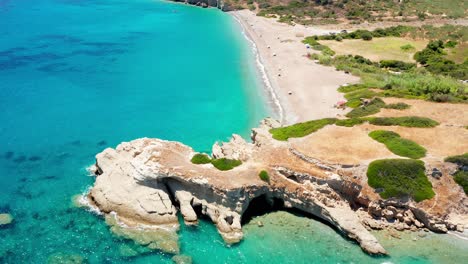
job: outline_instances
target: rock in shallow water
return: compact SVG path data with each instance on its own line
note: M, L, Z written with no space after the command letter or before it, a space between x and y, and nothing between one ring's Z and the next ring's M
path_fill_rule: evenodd
M177 254L179 253L179 249L177 232L177 228L169 226L161 226L150 228L135 228L125 227L119 224L115 215L106 215L105 219L107 224L111 227L111 231L117 236L121 237L135 241L139 245L145 246L150 249L158 249L163 251L167 253Z
M61 252L52 255L48 257L47 263L50 264L79 264L88 263L81 255L75 254L61 253Z
M4 226L8 225L12 223L14 219L12 216L12 215L5 213L1 214L0 215L0 226Z

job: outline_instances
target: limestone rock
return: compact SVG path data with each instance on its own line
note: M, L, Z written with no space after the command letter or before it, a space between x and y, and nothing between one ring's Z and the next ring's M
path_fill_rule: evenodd
M14 219L13 218L10 214L5 213L1 213L3 214L0 214L0 226L4 226L8 225L12 223Z
M190 256L182 255L175 255L177 256L172 257L172 261L176 264L191 264L192 262L192 258Z
M190 193L186 191L179 190L175 192L175 196L176 198L179 202L181 213L183 217L186 224L189 225L196 225L198 222L197 215L192 207L191 202L192 204L193 197Z
M220 144L217 141L213 146L212 151L212 155L214 159L225 158L238 160L245 161L249 159L252 153L252 149L253 145L251 143L247 143L242 137L236 134L233 134L231 139L229 142Z

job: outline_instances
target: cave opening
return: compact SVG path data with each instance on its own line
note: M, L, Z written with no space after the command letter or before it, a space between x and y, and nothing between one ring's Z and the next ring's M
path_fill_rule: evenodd
M294 207L293 208L285 207L283 199L274 197L267 197L267 195L263 194L251 200L247 209L242 215L241 222L242 225L248 224L254 217L261 216L266 214L275 212L280 211L284 211L292 214L299 217L305 217L314 221L317 221L330 227L342 236L347 239L348 239L337 227L323 219L313 214Z
M249 223L254 217L259 216L265 215L265 214L273 212L284 209L284 203L282 199L276 198L270 198L263 194L251 200L247 209L243 214L241 224L243 225Z

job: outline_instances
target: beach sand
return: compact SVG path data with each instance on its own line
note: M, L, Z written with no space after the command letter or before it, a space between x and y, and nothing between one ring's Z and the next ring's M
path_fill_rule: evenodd
M280 23L273 19L258 17L250 9L230 12L242 25L246 34L256 45L261 61L264 66L274 92L273 99L278 98L280 106L278 107L279 115L283 124L289 124L327 117L338 117L345 114L344 110L334 108L334 104L343 99L343 95L336 90L340 85L358 82L360 78L337 71L332 67L322 66L305 57L307 53L318 52L307 48L302 42L305 36L329 33L327 30L299 25L292 26Z

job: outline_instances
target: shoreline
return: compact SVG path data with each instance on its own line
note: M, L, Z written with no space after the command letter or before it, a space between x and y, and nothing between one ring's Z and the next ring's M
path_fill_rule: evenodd
M238 24L241 29L241 32L244 37L249 43L249 45L255 57L255 61L257 70L261 76L262 82L265 90L266 90L272 101L272 105L274 105L273 113L278 115L278 118L281 123L284 121L284 110L279 98L275 91L278 90L273 87L273 84L270 82L271 78L268 73L268 71L265 66L256 44L246 26L242 21L235 13L231 12L227 12L227 14L231 15Z
M333 68L320 65L303 57L308 53L317 52L306 48L301 41L306 35L325 34L332 31L317 28L305 27L300 25L292 26L279 23L272 19L257 17L251 10L227 11L240 25L244 35L251 44L258 68L265 87L270 95L279 113L281 123L285 125L328 117L341 117L345 112L333 107L335 103L343 99L343 95L336 90L342 85L359 82L359 78L337 71Z

